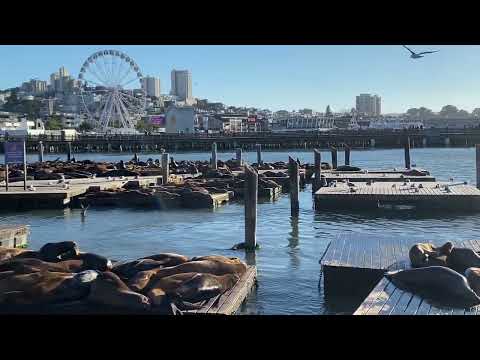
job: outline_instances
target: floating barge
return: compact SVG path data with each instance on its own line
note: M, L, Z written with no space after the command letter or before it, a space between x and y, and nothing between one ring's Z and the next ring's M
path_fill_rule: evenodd
M340 295L357 295L365 298L353 315L377 315L400 314L410 315L457 314L476 314L478 307L468 309L440 308L417 296L399 289L383 276L386 270L410 269L410 263L408 254L409 250L418 240L410 240L397 237L375 236L370 234L350 233L344 232L339 237L331 241L320 262L322 268L325 296ZM453 242L456 246L470 248L480 253L480 241L476 240ZM444 241L431 240L427 241L441 246Z
M429 210L455 210L476 211L480 210L480 190L473 186L462 184L456 184L435 182L409 183L402 182L388 183L377 182L370 185L366 183L357 183L350 187L347 183L338 183L334 186L321 187L314 195L315 210L328 209L350 209L361 210L376 209L380 207L393 208L398 205L405 205L413 208Z
M404 181L417 182L435 182L435 177L428 175L419 176L409 175L405 175L401 173L389 172L380 172L376 173L372 172L322 172L322 176L324 176L328 184L336 180L339 182L345 180L352 182L366 182L370 181L375 182L400 182Z
M90 187L95 187L100 190L108 190L122 187L129 181L138 181L140 185L145 185L156 184L162 177L154 176L136 178L134 177L129 177L109 179L107 178L82 179L73 179L67 180L68 184L68 188L64 188L64 184L54 180L35 180L27 182L27 186L32 185L35 189L34 191L28 190L24 191L23 182L15 182L9 184L9 192L6 191L4 186L0 188L0 208L7 209L23 209L48 208L62 208L69 204L73 198L85 194Z

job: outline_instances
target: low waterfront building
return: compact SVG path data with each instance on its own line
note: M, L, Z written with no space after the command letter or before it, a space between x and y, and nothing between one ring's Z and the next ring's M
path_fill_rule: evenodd
M480 127L480 118L431 118L423 120L423 124L424 128L428 129L433 128L450 128L454 129L475 128Z
M194 108L190 106L170 106L167 110L165 116L165 133L193 133L195 130L195 121L196 117L195 115Z

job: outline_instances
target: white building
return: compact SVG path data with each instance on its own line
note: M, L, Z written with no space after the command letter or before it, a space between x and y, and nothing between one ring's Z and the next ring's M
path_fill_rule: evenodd
M178 100L188 102L192 99L192 80L191 73L187 70L177 70L173 69L171 73L171 95L175 95L178 99Z
M194 108L190 106L185 106L181 107L175 106L170 106L167 110L165 116L166 116L165 123L166 121L165 130L166 133L193 133L195 128L195 115Z
M146 95L151 97L153 96L159 98L161 93L160 88L160 79L155 77L144 77L142 80L142 84L146 93Z
M381 116L381 98L377 95L365 94L361 94L356 97L356 109L358 113L365 114L369 116Z

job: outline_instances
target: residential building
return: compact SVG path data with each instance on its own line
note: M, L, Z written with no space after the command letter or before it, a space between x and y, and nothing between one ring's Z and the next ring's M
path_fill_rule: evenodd
M381 98L377 95L365 94L361 94L356 97L356 110L359 114L363 114L369 116L381 116Z
M142 79L142 84L147 96L159 98L161 93L160 86L160 80L159 78L147 76Z
M177 70L173 69L171 73L171 94L177 97L181 101L190 102L192 99L192 80L191 73L187 70Z

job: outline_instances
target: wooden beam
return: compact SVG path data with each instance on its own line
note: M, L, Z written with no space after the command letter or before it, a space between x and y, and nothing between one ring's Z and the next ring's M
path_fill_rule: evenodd
M314 194L321 186L321 154L319 150L318 149L314 149L314 168L315 174L314 181L312 185L312 190Z
M253 168L248 165L245 165L245 174L246 178L245 185L245 193L244 197L245 203L245 249L250 250L254 250L256 247L256 235L257 213L258 187L258 174Z
M290 188L290 192L291 212L291 216L298 217L299 213L299 166L297 162L293 158L289 156L289 166Z

